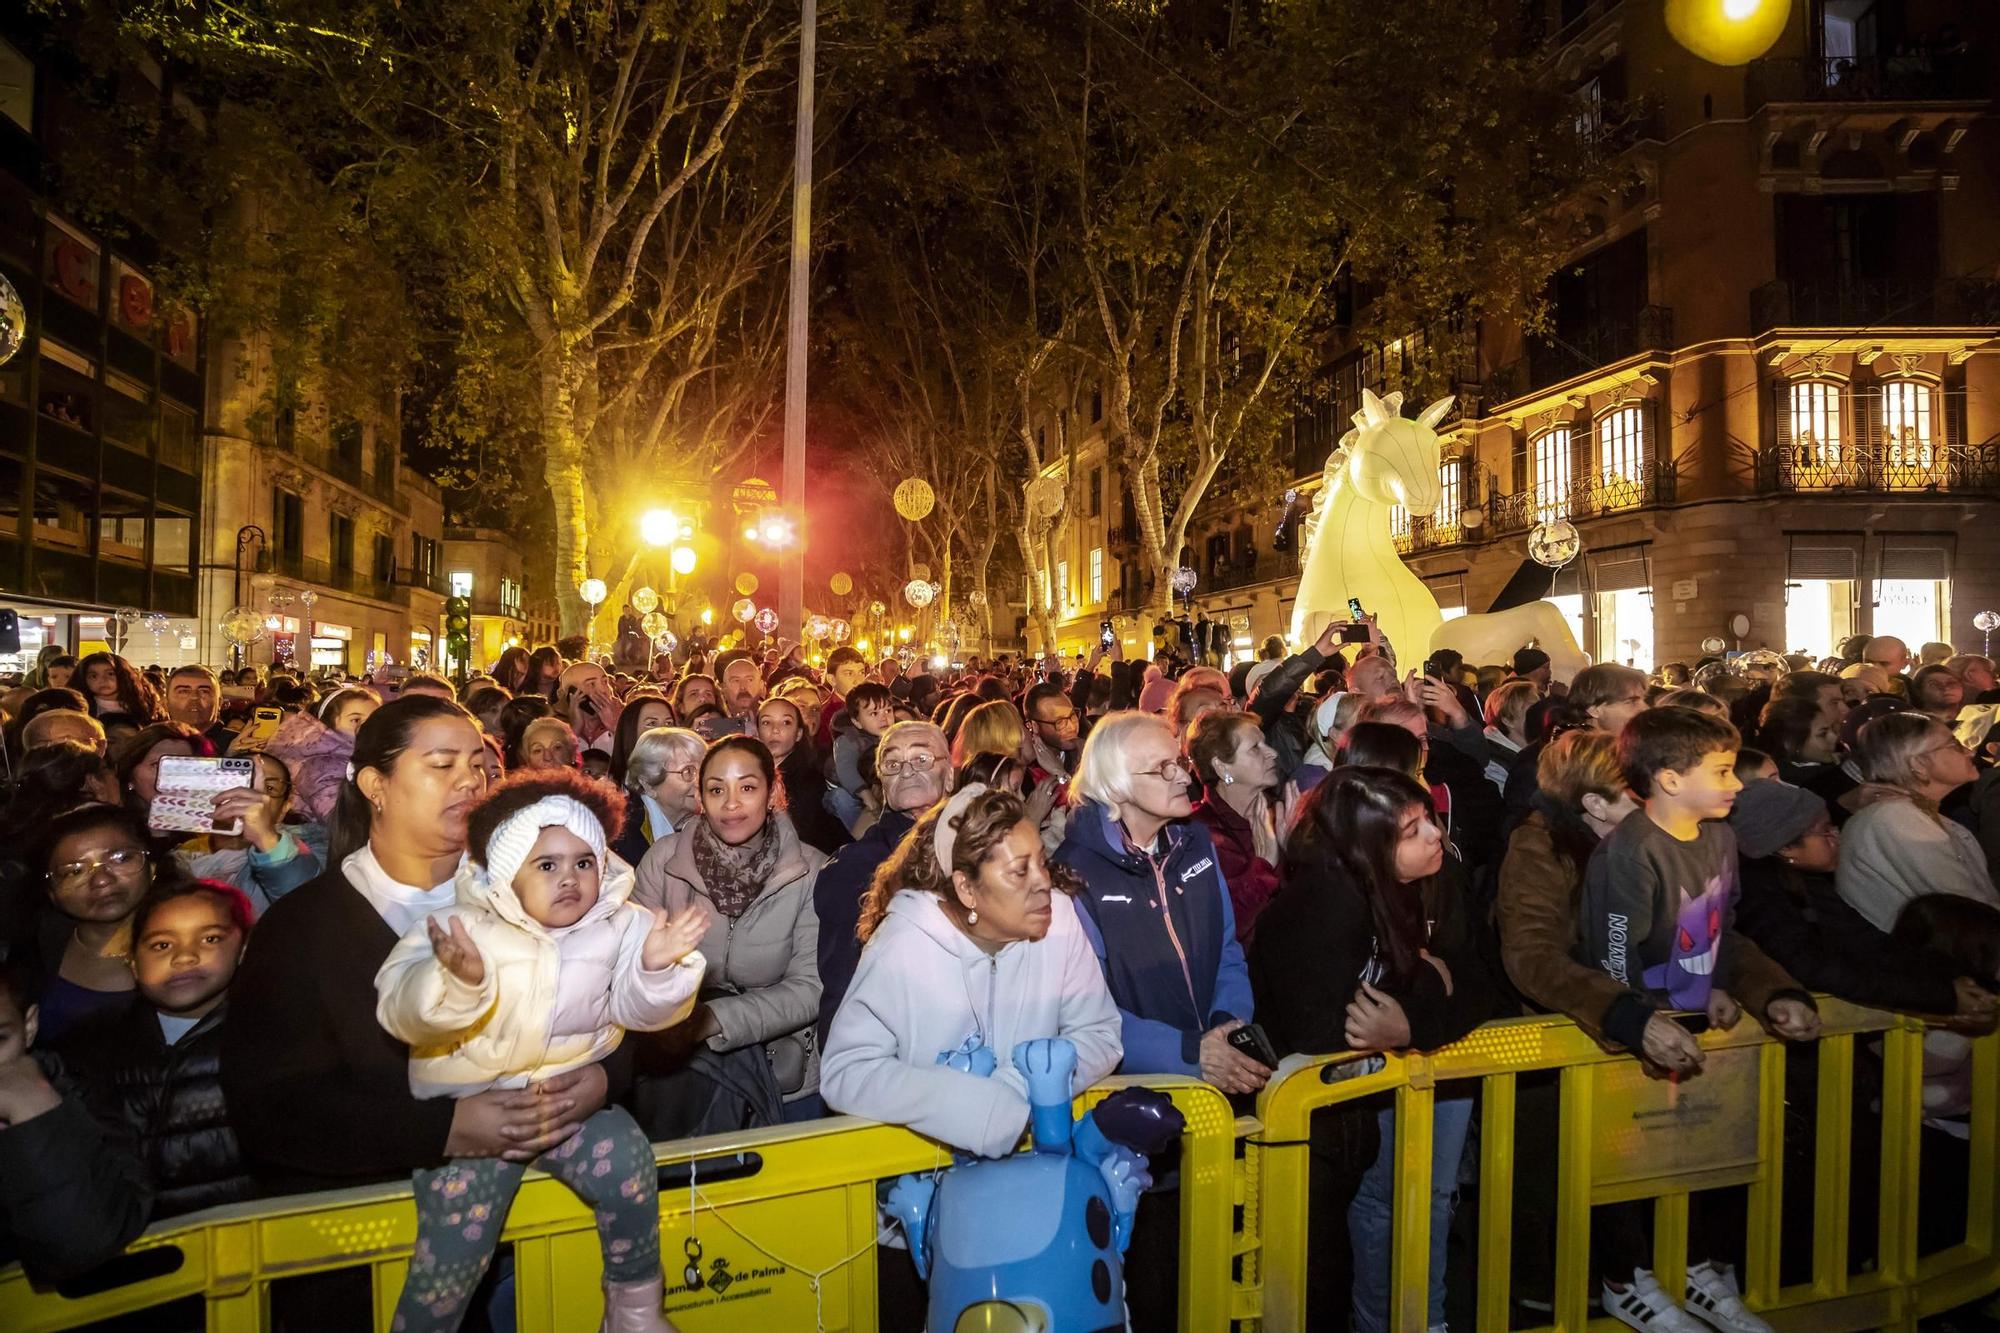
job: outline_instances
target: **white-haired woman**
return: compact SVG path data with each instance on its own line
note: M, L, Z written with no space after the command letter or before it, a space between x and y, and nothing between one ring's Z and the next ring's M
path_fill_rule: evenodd
M833 1020L822 1062L821 1088L830 1109L912 1128L961 1151L995 1157L1012 1151L1028 1122L1028 1082L1012 1063L1017 1046L1039 1038L1064 1037L1077 1048L1071 1095L1113 1071L1121 1056L1118 1015L1072 900L1074 875L1046 864L1036 824L1014 792L972 785L928 811L877 872L863 904L858 933L865 945L851 985Z
M1123 1072L1176 1074L1205 1079L1227 1093L1249 1093L1263 1086L1270 1071L1229 1044L1229 1034L1253 1019L1252 997L1230 898L1207 827L1190 820L1190 773L1176 734L1162 717L1123 711L1102 719L1085 743L1067 795L1073 813L1054 861L1073 870L1084 883L1077 902L1122 1019Z
M1859 732L1854 755L1867 782L1842 799L1857 812L1843 826L1836 885L1839 895L1880 930L1892 930L1906 902L1933 893L1956 894L2000 908L2000 900L1976 835L1938 811L1943 798L1979 776L1971 755L1946 725L1914 710L1886 714L1866 723Z
M1541 697L1541 690L1533 681L1511 680L1498 685L1487 697L1483 712L1485 724L1483 734L1490 752L1484 773L1497 789L1504 791L1509 768L1515 757L1527 746L1526 721L1529 710Z
M653 842L684 827L699 813L698 770L708 744L696 731L679 727L657 727L642 732L633 744L627 763L626 786L632 797L625 826L611 847L623 859L635 867Z

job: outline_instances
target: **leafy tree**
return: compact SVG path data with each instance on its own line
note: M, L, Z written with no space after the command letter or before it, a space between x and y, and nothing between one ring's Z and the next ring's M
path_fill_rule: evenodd
M336 193L336 211L362 221L373 244L394 263L449 349L452 378L434 395L436 430L462 456L525 444L552 504L557 590L565 632L582 628L576 585L590 573L611 573L635 537L632 510L647 499L633 483L705 491L713 474L770 413L777 304L767 280L781 254L789 169L784 86L796 37L794 11L774 0L443 0L357 6L341 0L258 0L192 9L174 0L130 0L120 10L125 32L199 69L214 94L264 121ZM617 534L592 547L594 526Z

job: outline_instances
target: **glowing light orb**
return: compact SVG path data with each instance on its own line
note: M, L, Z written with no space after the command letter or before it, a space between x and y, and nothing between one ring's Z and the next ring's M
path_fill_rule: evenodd
M1790 0L1666 0L1665 17L1669 31L1678 43L1705 61L1727 67L1744 65L1766 54L1784 33L1790 10Z

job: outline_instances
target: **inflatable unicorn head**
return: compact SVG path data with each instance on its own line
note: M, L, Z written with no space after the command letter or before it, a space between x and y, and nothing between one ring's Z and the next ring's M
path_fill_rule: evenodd
M1379 397L1364 389L1362 409L1326 465L1323 484L1303 529L1304 562L1293 614L1293 640L1300 645L1309 643L1329 620L1345 618L1348 597L1357 597L1404 660L1420 660L1442 618L1433 596L1402 562L1392 533L1391 506L1400 506L1417 518L1433 515L1440 501L1439 442L1435 427L1454 404L1450 396L1432 403L1414 420L1401 417L1402 395L1398 392Z

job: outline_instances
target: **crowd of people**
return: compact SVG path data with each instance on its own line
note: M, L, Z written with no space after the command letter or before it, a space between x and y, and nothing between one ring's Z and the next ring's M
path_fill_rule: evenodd
M905 1125L967 1155L1009 1153L1030 1118L1016 1047L1045 1036L1073 1043L1076 1091L1111 1073L1201 1078L1249 1108L1285 1056L1434 1050L1501 1016L1557 1012L1662 1078L1701 1073L1700 1029L1753 1021L1810 1058L1820 993L1932 1018L1924 1076L1927 1172L1964 1161L1971 1039L2000 1015L2000 690L1987 657L1857 638L1828 658L1589 667L1562 683L1532 645L1493 665L1442 652L1407 670L1374 630L1335 625L1293 654L1276 637L1232 669L1175 660L977 658L947 671L837 648L817 668L786 644L619 670L572 643L507 653L479 676L317 681L284 669L137 668L116 654L45 652L0 703L12 793L0 815L0 1250L41 1283L87 1274L151 1222L220 1202L401 1177L414 1184L420 1235L394 1326L452 1329L476 1303L521 1172L536 1164L592 1205L601 1234L608 1329L666 1328L651 1142L847 1113ZM1366 1100L1321 1115L1312 1132L1316 1326L1387 1327L1396 1140L1393 1110ZM1654 1280L1645 1207L1598 1208L1592 1254L1603 1312L1637 1329L1764 1330L1738 1293L1741 1236L1693 1209L1685 1289ZM1430 1324L1446 1324L1451 1223L1474 1117L1471 1088L1440 1088L1432 1132ZM1177 1205L1171 1165L1140 1207L1129 1292L1134 1327L1159 1327L1173 1300ZM183 759L248 759L194 834L161 818Z

